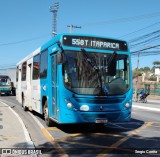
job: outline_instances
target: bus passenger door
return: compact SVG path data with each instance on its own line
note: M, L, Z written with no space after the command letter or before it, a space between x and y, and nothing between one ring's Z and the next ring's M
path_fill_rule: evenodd
M52 82L52 113L55 119L57 119L57 111L58 113L57 109L58 111L57 102L57 67L56 54L53 54L51 57L51 68Z

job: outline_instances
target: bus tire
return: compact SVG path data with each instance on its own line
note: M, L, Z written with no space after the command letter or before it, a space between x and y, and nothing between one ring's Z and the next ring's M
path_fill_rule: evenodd
M24 96L22 96L22 107L24 111L27 111L28 109L25 105L24 107L25 101Z
M43 108L44 119L46 124L48 127L52 126L52 122L49 117L48 107L48 103L46 99L45 104Z

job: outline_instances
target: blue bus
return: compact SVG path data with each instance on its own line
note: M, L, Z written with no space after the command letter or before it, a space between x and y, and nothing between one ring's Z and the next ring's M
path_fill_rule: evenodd
M132 96L132 84L131 61L130 52L128 48L127 42L121 40L91 35L71 34L59 34L42 46L20 61L17 65L17 85L16 94L17 100L21 103L24 110L33 110L43 115L47 125L50 126L52 121L62 124L91 123L123 122L131 120Z

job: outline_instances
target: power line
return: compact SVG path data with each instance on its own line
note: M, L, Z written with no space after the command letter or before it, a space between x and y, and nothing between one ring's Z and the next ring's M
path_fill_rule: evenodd
M160 16L160 12L156 12L156 13L147 14L138 16L129 17L125 18L121 18L113 20L106 21L100 22L96 22L92 23L84 24L84 26L87 25L105 24L104 23L110 24L120 22L128 22L134 20L134 21L137 20L143 19L148 18L146 19L150 18ZM50 35L48 34L46 35L44 35L36 37L23 40L13 42L5 43L0 43L0 46L5 46L23 43L28 42L35 40L40 40L38 39L43 38ZM160 22L155 23L153 24L138 30L127 34L122 36L120 37L122 37L133 34L133 33L138 32L153 26L159 24ZM55 29L54 30L55 32Z
M14 67L16 66L16 63L11 63L13 64L6 64L0 65L0 68L3 68Z
M160 46L160 45L154 45L156 46L152 46L145 48L132 52L131 51L132 56L134 54L136 54L143 51L155 48Z
M156 30L156 31L151 32L141 36L135 38L130 40L129 42L131 49L137 48L139 47L139 50L135 51L134 50L132 54L134 53L139 55L139 53L148 49L152 49L158 46L160 45L152 46L148 46L150 47L144 48L140 48L140 47L144 46L142 47L146 46L145 47L147 46L145 45L149 43L151 45L152 42L156 42L155 41L160 39L160 30Z
M131 43L136 42L139 40L141 40L146 39L146 38L154 35L160 33L160 30L156 30L156 31L143 35L139 37L137 37L128 41Z
M152 42L160 39L160 35L157 35L157 36L147 39L141 42L137 43L133 45L131 45L131 47L135 47L136 46L144 44L142 45L144 45L148 43L151 43Z
M160 12L156 12L154 13L147 14L136 16L134 16L122 18L114 19L115 20L102 21L90 23L83 24L83 26L88 26L93 25L91 26L100 25L106 24L121 23L135 21L137 21L145 19L152 18L160 16Z
M32 41L41 39L42 38L49 36L49 34L45 34L45 35L38 36L36 37L23 40L13 42L5 43L0 43L0 46L6 46L10 45L19 44Z
M138 16L129 17L125 18L121 18L113 20L106 21L96 22L85 24L83 24L84 26L87 25L85 26L90 25L95 26L97 24L105 24L103 23L109 24L121 22L126 22L138 20L148 18L146 19L150 18L160 16L160 12L156 12L156 13L147 14ZM0 46L11 45L18 44L31 41L41 39L39 38L43 38L49 35L49 34L45 35L44 35L36 37L23 40L13 42L5 43L0 43ZM147 28L152 27L152 26L160 23L160 22L158 22L156 23L151 25L136 31L130 33L123 36L120 37L123 37L129 35ZM53 8L51 9L50 7L51 11ZM59 4L58 2L57 4ZM58 6L59 8L59 5ZM54 29L53 30L54 32Z
M143 51L142 53L141 51L141 56L146 56L155 55L159 55L160 53L160 51ZM137 58L137 53L131 52L132 57L136 56Z
M136 33L144 30L154 26L158 24L160 24L160 22L157 22L148 26L137 30L132 32L119 37L117 38L120 38L128 36Z

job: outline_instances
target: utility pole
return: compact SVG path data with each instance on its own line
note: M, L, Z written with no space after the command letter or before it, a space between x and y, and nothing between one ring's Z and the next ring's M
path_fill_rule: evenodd
M137 72L139 67L139 62L140 52L138 52L137 65Z
M81 29L81 26L73 26L71 23L70 26L66 26L70 28L70 33L72 33L73 28L77 28Z
M52 36L54 37L57 33L57 14L59 7L59 2L55 2L57 3L54 3L54 5L50 7L50 12L54 13L53 14L53 18L52 29Z
M140 52L138 52L137 64L136 73L136 85L138 81L138 74L139 62Z

